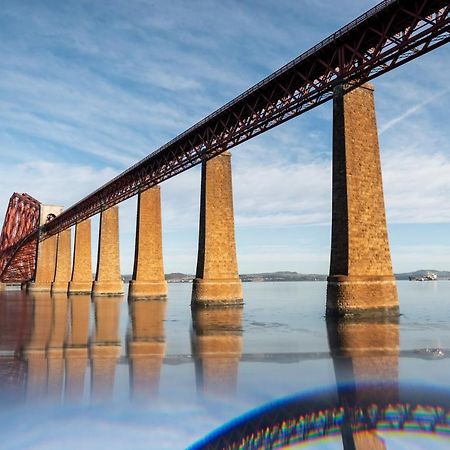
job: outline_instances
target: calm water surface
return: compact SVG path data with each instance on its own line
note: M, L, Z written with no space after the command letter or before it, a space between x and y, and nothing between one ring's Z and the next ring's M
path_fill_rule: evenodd
M25 295L19 291L2 292L0 299L0 449L92 449L102 447L113 449L184 449L227 422L249 411L286 397L306 395L313 399L323 391L345 402L373 402L374 398L385 404L419 400L428 406L450 396L450 281L433 282L398 282L402 316L397 320L328 322L324 319L326 284L321 282L275 283L244 283L245 307L240 309L190 311L191 284L170 284L168 301L128 301L127 297L91 298L87 296L51 296L47 294ZM449 448L449 433L442 423L436 434L432 425L402 433L379 430L386 448ZM331 435L326 439L316 438L302 445L313 448L343 448L341 436ZM336 387L351 384L352 390ZM373 386L367 390L364 386L369 380Z

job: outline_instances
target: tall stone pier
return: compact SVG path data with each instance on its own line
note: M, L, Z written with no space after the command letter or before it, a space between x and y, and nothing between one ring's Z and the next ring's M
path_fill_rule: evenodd
M118 207L114 206L101 212L100 221L97 268L96 277L94 282L92 291L93 295L119 295L124 293L124 287L120 272L119 247L119 234L118 211Z
M69 228L58 234L57 243L56 268L54 280L52 284L52 293L67 293L71 275L71 229Z
M395 280L393 274L387 232L378 139L372 85L366 84L345 94L342 86L335 88L333 110L333 187L331 260L327 294L327 315L337 315L378 313L385 314L389 313L398 314L398 301Z
M76 224L75 229L75 237L73 263L72 275L68 290L69 294L86 294L91 292L92 288L92 270L91 247L91 223L90 219L87 219L82 222Z
M134 297L163 297L167 296L167 283L164 276L162 245L161 214L160 186L156 186L139 193L137 214L135 254L133 276L129 286L129 296Z
M202 164L201 197L198 253L196 277L193 284L192 306L217 306L243 304L242 287L238 272L235 241L232 189L231 155L226 152Z
M35 274L34 281L28 285L28 290L33 292L50 291L55 277L56 263L56 258L58 235L53 235L38 243L38 248ZM40 226L51 220L62 212L63 208L61 206L47 205L41 205L40 214Z

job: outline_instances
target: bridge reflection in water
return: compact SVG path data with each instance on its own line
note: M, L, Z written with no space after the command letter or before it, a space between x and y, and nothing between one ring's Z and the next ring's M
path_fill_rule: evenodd
M315 359L332 359L337 387L324 393L308 394L250 414L244 419L239 419L223 433L219 432L192 448L263 448L276 442L287 445L330 435L343 443L345 449L384 449L383 431L402 430L417 428L449 434L450 401L445 395L437 396L408 397L408 391L399 387L399 358L414 356L412 351L400 351L399 318L395 316L328 318L326 324L329 352L314 352L307 348L297 353L251 353L244 353L244 308L192 308L191 353L178 355L167 353L165 328L168 300L129 298L127 310L123 296L104 297L53 295L43 292L27 295L20 291L3 293L0 303L0 397L14 403L23 402L32 408L43 404L108 403L115 399L117 392L115 388L119 364L128 368L129 392L131 400L152 405L159 392L161 372L165 364L188 364L196 375L198 400L216 398L230 400L237 399L240 363L269 362L293 363ZM121 315L128 310L128 326L123 343L121 337ZM128 372L121 370L120 391L124 390L123 376ZM251 441L254 447L246 447Z

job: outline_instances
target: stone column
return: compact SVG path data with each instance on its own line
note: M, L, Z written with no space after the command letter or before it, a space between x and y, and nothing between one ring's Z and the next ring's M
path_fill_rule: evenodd
M100 216L99 241L98 246L97 272L92 291L93 295L120 295L124 293L123 283L120 272L119 247L119 236L118 207L114 206L102 212Z
M35 274L33 282L28 285L28 290L33 292L50 291L54 280L56 267L57 235L53 235L38 243L38 248ZM61 213L63 209L61 206L49 205L41 205L40 210L40 225L43 225Z
M82 222L76 224L75 229L75 237L73 261L72 275L68 290L69 294L83 294L90 293L92 289L92 270L91 247L91 223L90 219L87 219Z
M65 351L65 369L66 373L65 380L65 399L71 402L80 402L83 398L85 374L88 361L88 346L90 319L90 311L91 299L90 295L77 295L70 298L70 326Z
M54 281L52 284L52 293L67 293L71 275L71 229L69 228L58 234L57 245L56 268Z
M130 384L131 394L134 400L144 401L156 396L159 389L160 374L165 351L164 323L166 312L167 302L163 300L149 299L130 299L129 304L130 316L132 327L132 334L128 340L128 352L130 372Z
M162 245L161 214L160 186L156 186L139 193L137 215L135 253L133 276L129 286L129 296L136 297L162 297L167 296L167 283L164 276Z
M239 364L242 352L242 307L230 307L226 308L194 308L192 312L193 330L191 342L193 355L195 359L197 385L200 392L210 395L228 396L234 393L236 389Z
M198 253L196 277L193 284L192 304L196 306L238 304L243 304L242 288L238 273L234 229L234 220L232 190L231 155L226 152L202 164L201 199Z
M38 249L35 277L34 282L30 283L27 289L32 292L50 291L55 277L57 241L57 235L53 235L43 241L39 242Z
M393 274L387 232L377 129L372 85L367 84L348 93L344 93L342 86L337 87L334 94L333 115L333 190L331 258L327 297L327 315L340 315L364 313L391 313L398 314L398 303L396 286Z
M121 346L118 332L119 328L120 307L123 297L107 298L95 297L95 336L90 346L91 368L91 400L95 402L112 400L116 366L120 353Z

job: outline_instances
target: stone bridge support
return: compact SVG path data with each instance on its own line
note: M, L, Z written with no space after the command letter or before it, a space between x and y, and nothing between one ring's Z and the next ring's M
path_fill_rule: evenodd
M54 282L56 267L56 258L58 235L53 235L38 243L38 248L35 274L34 281L28 285L28 290L34 292L47 291L51 291L53 280ZM47 205L41 205L40 216L40 225L44 224L53 217L59 215L63 209L61 206Z
M71 275L71 229L69 228L58 234L57 243L56 268L54 280L52 284L52 293L67 293Z
M93 295L120 295L124 293L124 287L120 272L119 245L119 233L118 210L118 206L113 206L102 212L100 216L100 221L97 266L96 277L94 282L92 291Z
M86 294L91 292L92 288L92 270L91 247L91 222L89 218L75 225L75 237L73 263L72 274L68 290L69 294Z
M226 152L202 164L201 195L199 237L196 278L193 283L192 306L225 305L234 305L243 303L242 287L238 272L235 241L232 189L231 154Z
M333 115L333 187L331 259L327 295L327 315L337 315L377 313L391 313L398 314L398 302L395 280L393 275L386 222L379 149L373 93L373 86L366 84L345 94L342 86L337 87L334 94Z
M160 189L158 185L140 193L139 192L137 213L135 255L133 276L129 286L129 296L134 297L163 297L167 296L167 283L165 280L163 264L161 218L161 210Z

